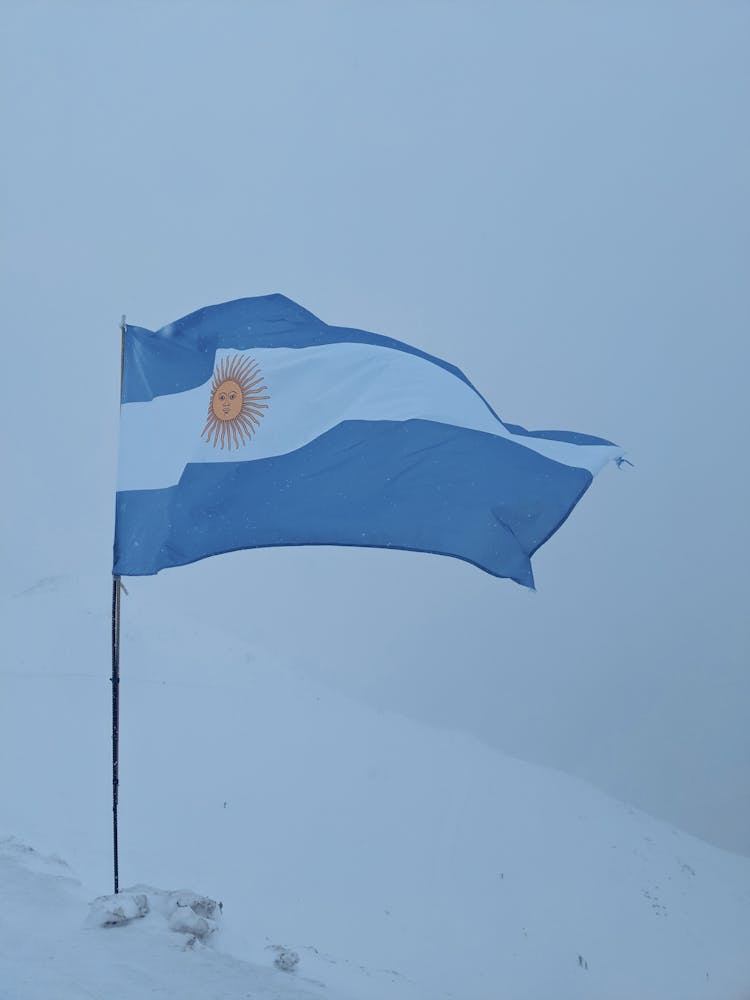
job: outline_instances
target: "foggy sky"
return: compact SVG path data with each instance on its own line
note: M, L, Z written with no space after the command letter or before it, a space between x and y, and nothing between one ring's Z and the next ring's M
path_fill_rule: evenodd
M536 595L454 560L410 553L337 549L293 549L235 553L130 583L123 615L137 615L140 601L164 607L164 629L179 627L179 613L220 624L371 704L468 733L507 752L583 776L627 801L728 848L750 852L748 610L748 287L750 142L747 127L750 9L743 3L501 3L159 2L114 4L5 2L1 32L3 451L12 460L1 498L4 593L15 593L44 575L100 574L103 606L109 598L116 453L120 315L152 330L208 303L281 291L329 323L361 327L406 341L459 365L504 419L529 427L581 430L625 445L636 469L604 470L566 525L534 558Z

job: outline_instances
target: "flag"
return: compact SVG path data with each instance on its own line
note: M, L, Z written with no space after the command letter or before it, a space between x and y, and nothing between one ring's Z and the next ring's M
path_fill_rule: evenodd
M206 307L155 332L134 326L124 328L119 460L113 574L138 577L238 549L299 545L337 545L394 548L452 556L532 588L531 556L564 522L601 467L621 456L620 448L602 439L572 432L531 431L503 422L459 369L402 342L360 330L330 326L284 296L270 295Z

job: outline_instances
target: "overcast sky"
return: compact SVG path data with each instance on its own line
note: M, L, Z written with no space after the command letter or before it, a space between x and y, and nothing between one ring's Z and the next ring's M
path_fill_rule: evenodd
M0 495L5 592L10 593L52 574L100 575L103 606L109 598L116 451L120 316L153 329L206 304L279 290L333 324L357 326L408 341L461 367L504 419L533 428L571 428L626 445L636 469L604 471L560 533L535 556L536 595L454 560L410 553L325 549L244 551L130 583L124 615L137 615L140 601L163 606L165 628L178 628L182 613L220 624L358 697L437 725L465 730L505 751L581 775L620 797L724 846L750 853L750 672L748 668L748 424L750 7L744 2L642 2L217 2L23 3L4 0L1 17L2 189L3 448L13 468Z

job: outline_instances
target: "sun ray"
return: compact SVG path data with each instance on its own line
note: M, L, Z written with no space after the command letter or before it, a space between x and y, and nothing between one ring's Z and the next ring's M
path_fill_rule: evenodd
M251 436L255 430L246 413L242 413L238 415L237 420L238 424L244 428Z
M248 376L253 370L257 369L257 364L252 358L244 358L236 367L236 373L239 375L244 375Z
M251 437L259 431L261 425L257 419L251 413L245 413L242 418L248 430L248 435Z
M257 427L261 426L247 414L241 414L237 419L238 421L245 430L248 436L252 437L254 434Z

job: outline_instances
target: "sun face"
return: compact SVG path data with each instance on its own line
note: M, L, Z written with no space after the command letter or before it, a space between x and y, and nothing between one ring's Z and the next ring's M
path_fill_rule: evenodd
M226 379L212 392L211 409L217 420L223 421L234 420L242 410L244 395L240 386L237 382L231 379Z
M252 438L268 405L269 394L259 367L253 358L236 356L222 360L214 374L206 424L201 435L215 447L239 448Z

